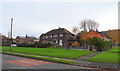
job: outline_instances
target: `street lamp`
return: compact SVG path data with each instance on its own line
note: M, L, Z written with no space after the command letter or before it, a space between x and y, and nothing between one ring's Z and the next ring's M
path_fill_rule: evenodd
M12 30L13 18L11 18L11 30L10 28L11 32L11 36L10 39L11 41L10 41L12 45L12 41L13 43L12 38ZM10 51L12 51L12 46L10 47Z

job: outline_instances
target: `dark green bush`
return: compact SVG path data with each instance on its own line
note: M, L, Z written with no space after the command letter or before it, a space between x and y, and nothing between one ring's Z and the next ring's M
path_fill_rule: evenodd
M17 44L18 47L35 47L35 44L32 44L28 43L30 44L26 43L20 43L22 44Z
M97 51L101 51L106 50L111 48L112 43L111 42L105 41L103 39L96 37L92 37L94 38L89 38L88 41L89 44L95 46L95 47Z
M39 42L35 44L35 47L40 48L46 48L50 46L52 45L49 43L45 44L44 42L44 44Z
M10 46L12 44L8 43L4 43L4 44L1 45L3 46Z
M52 45L48 44L45 44L38 42L34 44L32 44L28 43L30 44L27 43L17 44L18 47L31 47L42 48L46 48Z
M105 47L105 42L101 40L97 40L94 44L94 46L95 46L97 51L103 51Z

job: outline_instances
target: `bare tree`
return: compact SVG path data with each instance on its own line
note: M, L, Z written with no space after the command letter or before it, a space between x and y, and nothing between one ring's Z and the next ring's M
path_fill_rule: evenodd
M81 21L79 25L80 25L80 29L84 29L84 31L96 30L95 31L98 29L99 25L96 21L88 19L85 19Z
M96 21L89 19L85 19L81 21L79 25L79 28L75 27L73 27L73 31L72 29L73 33L76 33L76 35L80 35L78 33L80 32L77 32L81 30L84 29L83 34L81 31L81 35L82 33L85 38L86 36L86 32L90 32L88 31L92 30L96 31L98 29L99 25ZM86 40L82 40L83 43L84 44L82 44L84 49L86 49L88 46ZM80 40L81 42L81 39L79 39Z
M79 29L78 27L73 27L72 32L76 35L81 31L79 30L84 29L84 31L89 32L91 30L97 31L96 30L98 29L99 25L96 21L89 19L85 19L81 21L79 25Z
M73 27L72 32L76 35L80 32L78 28L77 27Z

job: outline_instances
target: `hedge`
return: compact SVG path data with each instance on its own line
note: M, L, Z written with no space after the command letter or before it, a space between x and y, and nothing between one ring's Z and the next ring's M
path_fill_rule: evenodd
M30 44L27 43L17 44L18 47L32 47L41 48L45 48L51 46L51 44L47 44L39 43L40 42L33 44L28 43Z

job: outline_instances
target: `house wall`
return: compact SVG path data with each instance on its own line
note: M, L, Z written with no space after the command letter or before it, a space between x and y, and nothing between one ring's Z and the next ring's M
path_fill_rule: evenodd
M30 43L34 44L34 38L26 37L25 40L26 43Z
M35 44L33 43L38 42L36 38L27 36L26 37L22 37L22 38L18 36L16 38L16 44L26 43Z
M16 38L16 44L18 44L25 43L25 39L23 38Z
M9 37L3 36L2 37L2 46L9 46L11 43L11 39L7 38Z

